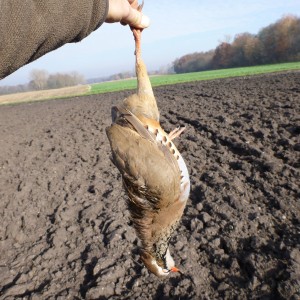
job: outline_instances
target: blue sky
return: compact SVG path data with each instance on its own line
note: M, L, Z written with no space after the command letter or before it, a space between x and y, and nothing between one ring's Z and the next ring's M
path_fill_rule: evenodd
M300 16L300 0L238 0L188 0L145 0L144 13L151 18L151 26L143 32L142 53L149 70L155 70L172 63L176 59L185 54L213 49L228 35L232 37L239 33L245 32L256 33L262 28L276 21L286 14L292 14ZM22 68L0 81L0 85L13 85L28 82L30 71L34 69L44 69L50 73L78 71L87 78L94 78L109 75L120 72L134 70L134 44L132 34L128 27L117 24L104 24L96 31L79 43L66 45L46 55L34 62Z

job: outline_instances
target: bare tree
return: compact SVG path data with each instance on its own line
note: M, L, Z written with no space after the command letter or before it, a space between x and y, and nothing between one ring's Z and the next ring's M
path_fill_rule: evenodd
M35 69L30 72L30 84L32 89L37 90L41 90L47 88L48 72L45 70L44 70Z
M74 71L70 73L70 75L72 79L73 84L71 85L75 85L84 84L86 83L85 77L83 75L76 71Z
M86 83L85 82L85 79L83 75L82 75L77 72L73 72L69 74L65 73L62 73L50 74L49 78L48 76L47 84L48 88L52 89L65 87L69 86L73 86Z

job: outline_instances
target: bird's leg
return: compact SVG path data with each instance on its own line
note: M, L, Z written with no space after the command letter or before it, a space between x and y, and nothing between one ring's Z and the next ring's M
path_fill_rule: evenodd
M142 59L141 48L141 34L143 29L133 28L135 27L130 27L133 33L135 42L135 59L136 61L135 65L137 80L137 92L136 94L138 98L139 104L139 110L143 112L149 118L153 119L157 121L159 120L159 114L151 83L148 74L146 66ZM138 9L140 12L143 6L139 6Z
M154 100L154 96L150 80L148 75L146 66L142 59L141 48L141 37L142 29L139 29L131 27L134 36L135 44L136 67L136 73L138 84L137 94L140 96L146 96L149 101L153 102ZM156 107L156 102L155 100L154 106Z
M135 43L135 48L136 62L139 63L141 62L141 30L139 29L132 29L133 35L134 35Z
M180 136L180 135L185 129L185 127L179 128L181 127L177 127L168 134L168 137L172 140Z
M135 53L137 62L138 64L141 60L141 33L143 29L139 29L132 27L131 28L131 29L133 33L135 41ZM140 13L142 11L144 3L144 1L143 0L142 4L138 5L137 9Z

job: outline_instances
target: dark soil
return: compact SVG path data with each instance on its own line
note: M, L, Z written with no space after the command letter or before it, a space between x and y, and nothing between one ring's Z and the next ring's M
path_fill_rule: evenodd
M122 92L63 100L0 107L0 299L236 299L300 299L300 191L299 187L300 149L300 71L290 73L192 83L156 88L155 92L161 113L162 126L168 131L179 125L188 127L176 142L185 159L190 172L192 191L180 227L171 241L171 251L177 264L186 275L173 274L163 281L148 273L139 260L135 232L130 226L125 204L120 175L109 159L110 149L104 130L111 122L110 107L132 92Z

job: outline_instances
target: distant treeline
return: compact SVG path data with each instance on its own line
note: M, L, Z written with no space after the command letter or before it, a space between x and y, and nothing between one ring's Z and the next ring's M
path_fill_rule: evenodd
M31 71L30 76L30 81L28 84L12 86L0 86L0 95L10 94L22 92L40 90L53 89L77 85L85 83L85 79L83 75L82 75L77 72L48 74L48 72L44 70L38 70L36 69Z
M258 34L243 33L236 35L232 42L226 41L221 43L216 49L206 52L202 52L185 55L174 62L174 71L177 73L183 73L225 68L248 66L286 62L296 61L300 61L300 18L290 15L282 18L275 23L268 26L260 30Z
M119 73L108 76L103 77L99 77L95 78L87 79L87 83L90 84L103 82L110 81L120 80L132 78L136 76L136 75L135 71L126 71ZM175 73L174 72L172 63L167 65L162 66L157 70L153 71L149 71L148 69L148 74L151 75L162 75Z
M135 73L134 72L126 71L124 72L123 72L111 75L110 76L100 77L89 79L87 81L88 85L89 84L104 82L109 81L120 80L134 77L135 75Z

